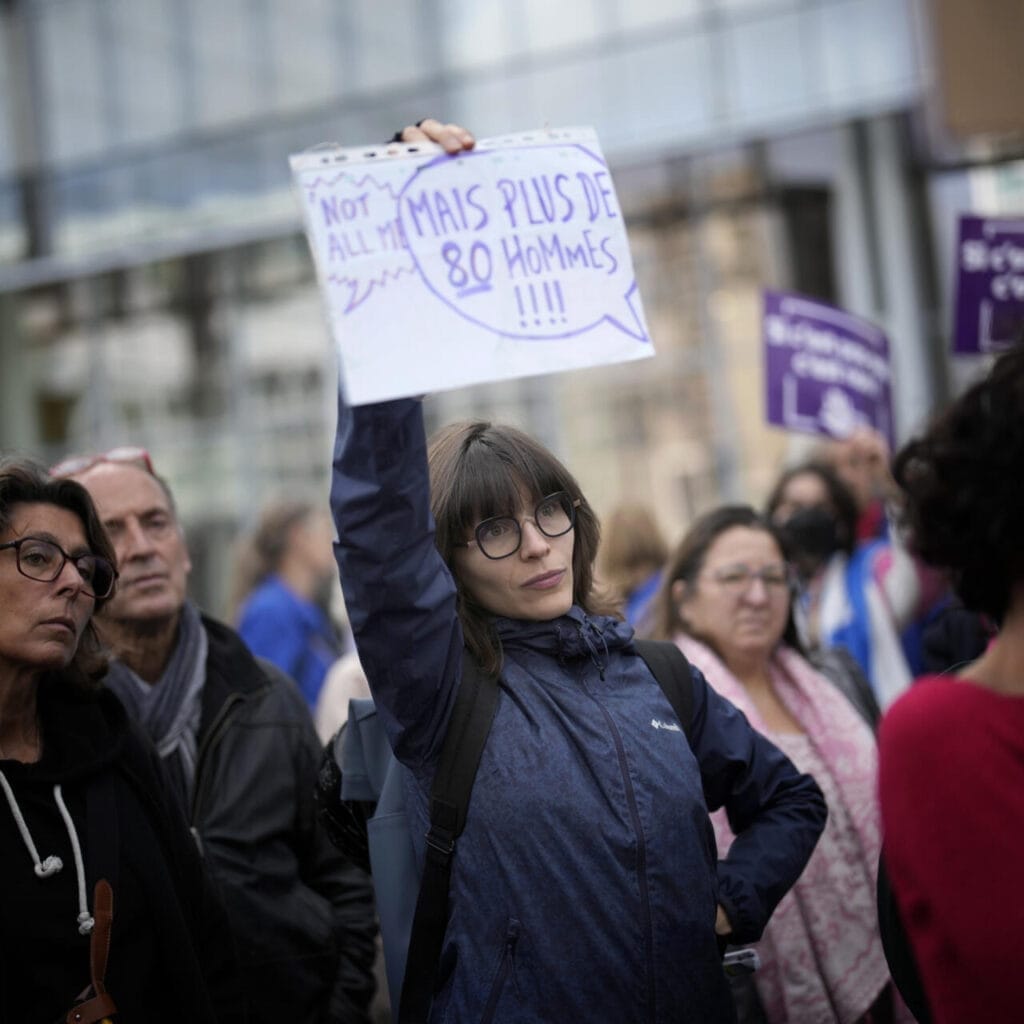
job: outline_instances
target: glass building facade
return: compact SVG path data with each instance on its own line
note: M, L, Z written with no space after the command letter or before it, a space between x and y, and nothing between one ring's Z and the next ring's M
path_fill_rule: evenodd
M1020 164L1007 164L978 183L969 168L935 173L920 139L930 77L920 2L893 0L287 0L4 0L0 5L0 444L47 458L134 442L147 446L177 491L193 547L197 594L216 611L224 606L231 540L272 495L325 496L337 372L288 170L288 154L326 141L364 144L433 112L468 125L480 136L547 125L593 124L613 167L657 358L623 366L434 395L427 407L431 424L471 415L517 422L553 445L571 465L600 512L626 500L651 503L672 540L693 516L721 499L760 500L794 441L763 425L760 366L760 292L769 285L830 299L882 324L894 340L898 430L904 436L950 385L945 340L950 284L946 258L952 216L994 183L1007 204L1020 186Z

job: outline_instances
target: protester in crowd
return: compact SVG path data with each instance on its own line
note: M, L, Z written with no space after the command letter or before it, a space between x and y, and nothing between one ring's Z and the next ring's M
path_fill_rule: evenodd
M52 472L76 477L90 492L117 553L120 585L97 619L101 637L115 655L107 682L154 742L198 840L207 865L222 893L239 951L250 1022L362 1021L372 992L373 927L372 896L365 881L343 863L316 820L313 792L321 750L307 709L294 683L269 663L257 661L233 631L201 613L185 595L191 561L169 488L154 472L148 453L126 449L104 455L66 460Z
M1024 347L1001 355L986 378L969 389L895 459L895 476L905 494L905 512L912 549L929 563L949 569L962 604L1000 624L999 634L979 658L952 676L923 678L889 710L880 730L880 784L887 870L920 972L932 1018L938 1024L1018 1020L1024 1003L1024 890L1020 878L1020 837L1024 831L1024 566Z
M887 507L896 493L889 466L891 455L888 442L878 430L861 425L845 438L829 439L819 445L811 460L828 466L849 490L857 510L855 540L856 544L877 539L887 539L889 531Z
M182 815L166 789L159 763L149 743L133 728L116 698L99 685L108 665L91 620L113 597L116 578L113 549L86 491L74 481L52 481L42 468L23 459L0 462L0 774L6 823L0 832L0 1021L62 1021L94 979L98 984L90 999L106 991L111 1002L94 1002L88 1021L115 1014L117 1020L157 1022L240 1020L232 1010L234 965L228 925L205 877ZM111 887L112 924L108 917L101 879ZM106 966L89 959L106 949Z
M602 543L599 555L599 572L602 582L611 588L614 598L621 603L624 616L629 625L637 626L658 589L663 566L668 555L668 547L659 528L652 509L643 505L621 505L613 511L604 525Z
M923 581L914 560L898 540L856 543L857 506L852 494L827 465L805 462L783 473L766 503L767 514L781 530L802 588L796 607L796 620L802 641L809 651L841 646L853 656L869 680L879 705L884 709L911 683L911 672L898 634L921 609L924 597Z
M479 423L450 426L433 441L428 459L420 401L408 399L351 408L341 399L332 491L342 584L359 654L396 756L408 768L406 797L419 857L424 855L430 789L460 679L464 647L488 671L500 674L500 693L451 875L450 908L429 1020L732 1020L733 1010L719 958L718 936L756 940L775 904L803 868L824 821L820 791L693 672L692 751L667 699L633 646L630 626L601 614L591 587L599 532L595 515L572 476L550 453L519 431ZM725 805L740 835L728 859L716 863L706 810ZM406 141L433 139L452 152L473 145L468 132L430 120L403 133Z
M777 907L757 947L763 963L754 980L767 1021L848 1022L874 1020L892 1010L891 988L876 921L875 886L880 840L876 795L877 759L874 737L848 700L802 656L792 613L792 576L778 532L768 521L748 506L724 506L698 519L670 557L654 611L655 637L674 640L713 688L745 714L751 725L783 750L800 770L812 775L825 792L829 813L826 829L799 881ZM721 854L736 840L726 817L719 811L712 817Z
M922 674L935 675L957 671L975 660L983 654L996 633L996 627L990 618L982 613L965 608L955 593L950 592L938 604L930 615L922 631Z
M337 579L332 549L333 529L327 513L306 502L283 502L266 508L253 535L244 541L237 564L235 591L239 634L253 653L275 664L297 682L310 708L314 709L327 671L342 652L342 642L328 612L331 595Z

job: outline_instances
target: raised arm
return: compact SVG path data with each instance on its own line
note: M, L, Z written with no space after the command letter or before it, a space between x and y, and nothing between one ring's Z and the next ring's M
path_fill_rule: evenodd
M799 773L788 758L766 738L751 727L743 714L709 686L701 673L694 668L693 750L700 766L708 812L724 807L736 838L726 858L718 863L719 901L732 927L731 942L744 943L758 940L776 905L800 876L826 823L827 809L823 795L811 776Z
M362 665L396 756L413 769L430 762L439 752L458 679L463 639L456 612L455 584L435 546L421 402L411 398L350 408L339 393L338 431L335 445L331 503L338 536L335 549L348 614Z

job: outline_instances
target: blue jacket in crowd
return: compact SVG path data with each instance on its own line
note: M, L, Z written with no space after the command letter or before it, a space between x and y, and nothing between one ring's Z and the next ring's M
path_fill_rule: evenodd
M341 646L335 629L326 613L314 602L302 597L289 588L277 575L271 575L258 586L246 600L239 613L238 632L253 653L271 662L296 681L310 708L314 709L327 672L341 653Z
M467 821L453 864L450 911L430 1021L549 1022L553 1021L726 1022L735 1018L714 932L716 904L723 905L735 929L733 942L757 940L778 900L799 876L825 823L826 807L819 789L694 672L692 750L660 687L634 649L629 625L573 609L554 621L495 620L504 653L499 704L475 783ZM429 790L459 682L462 640L453 579L434 545L421 410L417 401L405 400L340 410L332 498L339 539L337 554L347 605L361 660L397 758L410 768L406 799L422 859ZM738 838L725 861L718 861L707 810L725 806Z

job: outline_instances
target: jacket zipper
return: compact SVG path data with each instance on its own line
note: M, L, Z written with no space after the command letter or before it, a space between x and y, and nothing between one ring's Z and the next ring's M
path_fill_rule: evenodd
M236 706L244 701L245 697L239 693L232 693L225 701L214 720L197 756L190 823L194 833L198 830L199 809L208 787L204 784L206 780L203 774L203 767L210 751L223 735L232 711Z
M507 980L512 968L514 952L519 937L519 921L515 919L510 919L501 964L497 975L492 986L490 995L481 1016L481 1024L489 1024L495 1014L498 1001L504 989Z
M646 975L650 1021L656 1020L656 994L653 967L653 927L646 864L646 846L635 796L620 733L612 717L603 705L584 684L584 688L597 705L605 719L614 742L624 785L627 803L637 840L637 871L644 930L644 946L646 958Z

